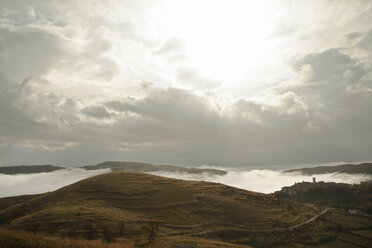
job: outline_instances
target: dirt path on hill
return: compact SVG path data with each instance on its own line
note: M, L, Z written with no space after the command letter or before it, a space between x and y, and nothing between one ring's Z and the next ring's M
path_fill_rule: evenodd
M300 227L309 223L316 220L318 218L325 214L330 208L327 207L327 208L317 215L304 222L293 226L280 228L264 229L258 229L244 230L242 231L257 232L265 232L278 231L282 231L291 230ZM213 233L217 231L204 231L202 232L193 233L183 234L177 234L174 236L178 235L195 236L209 233Z
M309 223L315 220L325 214L329 209L328 207L319 214L304 222L290 227L284 228L278 228L281 230L289 230L294 229ZM275 228L274 230L276 230Z

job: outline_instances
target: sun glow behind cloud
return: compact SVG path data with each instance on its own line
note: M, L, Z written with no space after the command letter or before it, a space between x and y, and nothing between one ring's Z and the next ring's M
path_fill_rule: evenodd
M268 1L245 1L241 0L229 1L199 1L194 0L190 1L167 1L164 5L164 13L163 26L169 36L174 36L184 40L187 46L187 52L193 65L206 75L214 78L231 81L241 79L247 71L252 70L269 58L274 45L274 41L269 39L275 23L272 7Z
M212 164L236 166L366 160L371 160L371 72L372 2L368 0L343 1L321 0L308 1L274 0L251 1L227 0L163 0L145 1L131 0L31 1L5 0L0 15L0 46L4 48L0 54L0 116L6 116L0 120L0 155L3 165L38 163L54 163L73 166L114 159L188 165Z

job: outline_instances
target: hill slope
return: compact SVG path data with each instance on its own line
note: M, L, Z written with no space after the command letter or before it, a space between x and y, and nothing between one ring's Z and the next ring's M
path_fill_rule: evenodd
M323 166L308 168L304 168L294 169L283 171L286 172L300 172L305 175L321 174L332 173L339 173L360 174L367 174L372 175L372 163L362 163L358 164L346 164L334 166Z
M119 172L96 176L65 187L56 191L25 199L22 203L14 204L14 199L5 207L0 212L0 223L6 228L48 232L52 231L61 234L67 235L71 234L87 236L92 235L92 229L101 231L106 229L115 230L121 225L125 224L126 235L138 240L145 235L149 227L156 225L159 229L159 235L164 237L183 236L187 233L204 233L208 235L214 240L245 243L260 242L246 237L250 232L272 232L276 230L285 230L289 227L306 222L310 218L318 214L322 211L313 207L292 202L269 195L247 191L219 184L196 181L188 181L172 179L140 173ZM294 242L301 240L302 236L300 232L286 242ZM243 237L247 238L243 241L237 241ZM277 237L271 234L270 239Z

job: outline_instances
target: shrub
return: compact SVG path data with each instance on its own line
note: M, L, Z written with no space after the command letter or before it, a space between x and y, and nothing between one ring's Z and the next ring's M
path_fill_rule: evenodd
M104 241L108 243L111 242L115 241L115 236L114 232L109 228L110 227L104 226L102 230L103 240Z
M125 223L126 222L122 222L118 224L118 232L119 236L124 236L124 235L126 231L127 227Z
M98 233L97 227L92 223L88 223L87 226L86 231L84 237L90 240L91 240L96 238Z
M158 235L159 225L159 223L153 221L149 221L148 224L142 227L146 232L147 230L147 235L148 243L154 243L155 240Z

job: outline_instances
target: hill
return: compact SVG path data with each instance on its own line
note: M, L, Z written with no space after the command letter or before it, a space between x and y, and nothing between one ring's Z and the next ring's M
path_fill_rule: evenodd
M109 168L115 172L121 171L134 172L156 172L160 171L185 173L194 174L206 173L219 175L223 175L227 173L226 171L213 169L208 169L188 168L170 165L156 165L147 163L131 162L108 161L93 165L80 167L89 170L104 169Z
M205 173L219 175L224 175L228 172L222 170L212 169L208 169L188 168L170 165L157 165L148 163L132 162L127 162L107 161L94 165L90 165L79 167L88 170L106 169L108 168L115 172L121 171L134 172L175 172L193 174L198 174ZM18 174L30 174L35 173L50 172L68 168L58 166L50 165L21 165L19 166L12 166L0 167L0 173L5 174L11 175Z
M327 183L323 182L312 183L306 182L297 183L289 187L283 187L281 191L274 192L276 196L305 203L312 203L314 204L350 210L355 210L372 215L372 183L364 183L352 185L343 183L335 183L331 182Z
M321 166L309 168L304 168L294 169L283 171L286 172L299 172L305 175L321 174L332 173L339 173L360 174L367 174L372 175L372 163L362 163L358 164L346 164L334 166Z
M325 212L315 207L279 199L275 196L252 192L220 184L196 181L188 181L166 178L142 173L116 172L92 177L52 192L25 198L18 197L8 198L10 203L6 206L7 199L1 199L0 222L4 230L21 230L44 234L89 239L115 237L123 240L128 244L140 245L153 244L148 247L177 247L173 244L186 241L201 244L211 242L221 242L198 247L250 247L272 247L279 244L283 245L307 242L311 245L332 237L333 233L329 230L326 223L318 218ZM9 237L14 237L8 232Z
M30 174L35 173L50 172L58 170L65 169L66 168L52 165L21 165L19 166L10 166L0 167L0 173L3 174L13 175L16 174Z
M326 221L335 229L335 236L332 240L318 246L323 248L354 247L359 247L366 248L371 247L372 239L372 184L366 182L353 185L341 183L327 183L323 182L313 183L304 182L298 183L289 187L283 187L281 191L274 192L277 197L304 203L309 203L325 207L332 207L326 217Z

